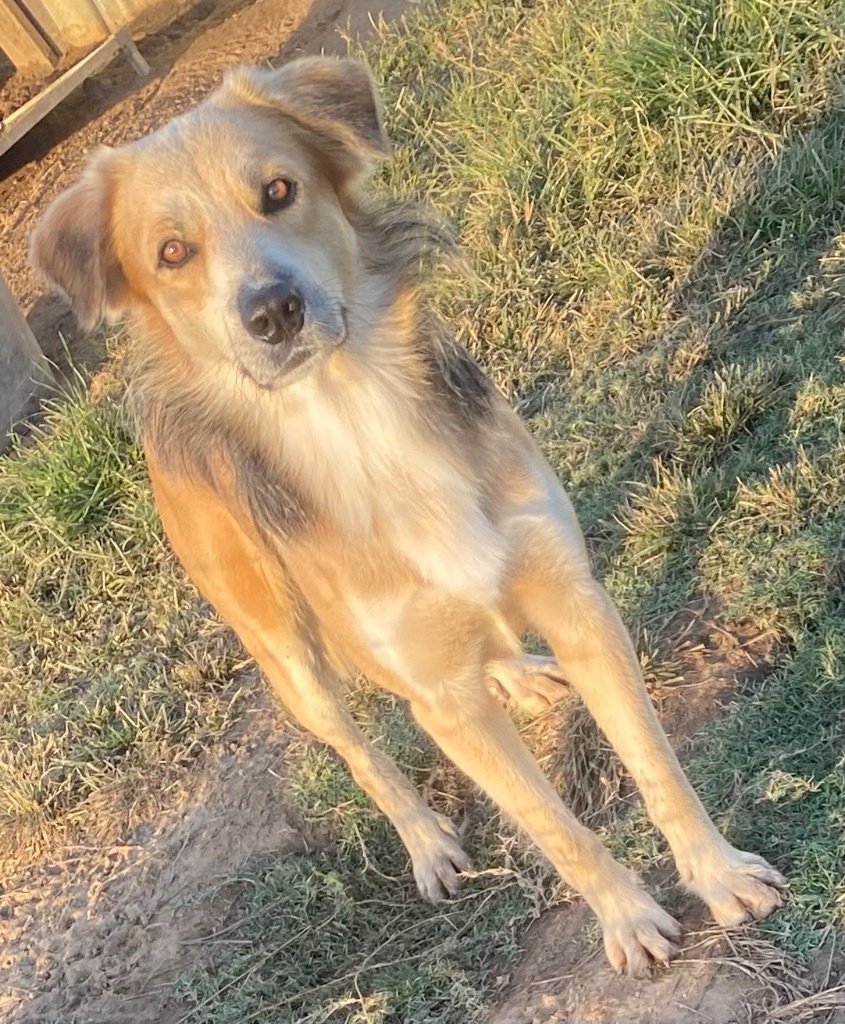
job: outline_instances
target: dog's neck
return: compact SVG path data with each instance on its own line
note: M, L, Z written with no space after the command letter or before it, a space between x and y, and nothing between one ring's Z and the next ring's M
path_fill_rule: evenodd
M406 508L415 501L430 505L421 493L448 490L460 504L460 493L475 494L475 475L465 456L472 450L467 434L474 434L480 416L487 416L492 396L490 386L455 341L444 335L441 326L418 307L413 293L406 291L369 323L360 315L345 345L333 353L312 377L273 393L264 393L254 407L263 447L314 503L318 510L344 529L370 532L391 506Z
M155 449L157 459L172 472L199 475L218 487L216 466L225 461L265 532L292 533L319 519L328 519L345 532L365 537L391 516L418 522L441 513L442 494L447 492L453 509L472 519L479 505L478 477L473 468L475 427L489 416L494 397L491 387L460 346L418 304L411 288L396 288L390 302L352 309L350 338L309 377L273 391L257 387L230 364L198 367L181 355L175 337L139 336L138 357L131 372L130 395L145 441Z
M347 347L335 353L311 382L305 381L270 398L260 416L262 445L317 525L329 526L328 533L381 559L397 556L417 574L419 580L471 595L494 593L506 558L502 540L487 515L489 467L478 429L482 416L490 430L492 391L478 370L452 339L439 334L440 326L417 311L411 296L406 296L378 323L370 325L368 337L351 336ZM460 384L474 388L475 412L460 398Z

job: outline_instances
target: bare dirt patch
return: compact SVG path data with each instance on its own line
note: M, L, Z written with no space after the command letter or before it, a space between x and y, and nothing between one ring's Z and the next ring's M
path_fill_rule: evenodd
M259 687L237 734L173 789L165 811L122 841L68 848L57 862L40 865L6 880L0 892L0 933L4 939L0 967L0 1014L11 1024L66 1024L83 1020L92 1024L158 1024L178 1018L178 1008L168 1005L168 989L175 972L223 941L234 922L233 897L215 886L238 872L250 857L304 849L304 840L290 819L285 783L285 753L289 740Z
M485 1024L709 1024L843 1024L845 1020L845 964L832 948L822 951L807 972L771 944L756 935L753 928L727 934L715 928L700 928L698 913L691 908L679 916L687 929L684 951L667 969L660 969L650 981L636 981L614 975L603 961L602 952L590 943L591 917L584 906L546 914L529 935L528 949L502 1001L485 1019Z
M524 962L515 974L512 991L488 1018L486 1024L560 1024L571 1021L580 1024L609 1024L623 1021L627 1024L675 1024L695 1020L712 1024L729 1024L740 1019L739 1010L756 988L753 981L742 974L731 975L714 962L702 962L692 954L692 962L677 961L648 981L637 981L615 975L605 962L601 951L590 939L595 926L587 907L581 906L547 914L533 930Z
M753 622L741 623L730 632L719 625L720 610L715 603L704 600L677 613L665 629L665 634L678 660L678 671L674 678L655 687L652 693L660 708L663 724L676 746L691 741L699 730L723 711L724 705L741 688L754 685L770 673L777 659L778 637L775 631L761 633Z

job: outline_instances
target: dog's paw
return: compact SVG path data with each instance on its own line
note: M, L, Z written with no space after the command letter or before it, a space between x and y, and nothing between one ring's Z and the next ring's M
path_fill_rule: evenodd
M407 844L412 860L414 879L423 898L436 903L456 893L460 883L460 873L470 869L471 861L460 845L457 833L452 823L447 817L432 812L426 823L420 822L415 830L414 841Z
M707 904L716 922L723 927L734 927L752 918L762 920L783 904L782 890L786 884L786 879L762 858L754 854L742 852L725 843L706 849L694 860L684 865L679 864L679 872L684 883Z
M658 905L645 891L638 893L636 900L626 900L627 906L616 913L605 914L601 920L605 950L611 966L618 972L636 978L649 977L653 965L657 962L666 964L677 950L683 931L678 922Z
M492 661L486 667L486 677L488 688L497 699L509 699L531 714L539 714L560 700L568 691L568 687L555 660L551 658L525 654L511 658Z

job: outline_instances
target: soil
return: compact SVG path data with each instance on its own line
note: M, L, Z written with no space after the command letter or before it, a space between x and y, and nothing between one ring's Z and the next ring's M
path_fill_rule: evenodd
M248 724L212 754L171 793L165 810L121 842L69 847L58 861L32 867L4 883L0 900L0 1020L14 1024L169 1024L183 1013L168 1000L169 983L177 971L218 941L237 920L232 910L237 894L215 891L216 884L238 872L251 856L304 849L303 835L291 824L285 793L285 751L290 741L257 686Z
M253 711L240 729L206 757L163 801L166 809L127 835L64 850L61 856L3 880L0 889L0 1017L9 1024L172 1024L182 1015L168 1000L169 979L236 923L235 895L219 890L218 882L236 871L252 856L301 848L305 839L292 823L285 796L285 751L291 736L256 687ZM164 25L152 18L138 44L153 71L141 82L120 58L70 98L0 160L0 198L5 215L0 230L0 265L47 355L65 370L68 359L85 371L95 368L105 357L100 339L82 339L63 301L45 294L26 263L27 236L45 205L76 178L88 152L98 144L116 145L148 132L201 99L233 64L282 60L300 53L344 52L339 29L361 36L372 18L399 16L407 0L253 0L200 0ZM502 998L486 1024L566 1021L637 1024L724 1024L745 1019L771 996L771 982L752 977L722 956L712 934L687 945L687 959L644 984L613 976L593 941L593 921L582 905L544 915L529 935L527 954L511 979L502 979ZM682 685L668 686L658 694L668 728L677 741L693 737L702 723L718 713L724 696L765 672L770 649L765 638L729 636L711 624L704 610L675 625L686 637ZM0 69L0 112L14 107L38 86ZM691 908L683 920L693 932L699 924Z
M757 988L744 974L734 975L716 961L685 963L680 959L648 981L635 981L612 974L603 961L602 951L586 939L591 929L591 918L586 906L546 914L532 933L526 957L515 975L513 990L487 1019L486 1024L576 1024L684 1024L695 1020L705 1024L733 1024L740 1020L740 1010Z

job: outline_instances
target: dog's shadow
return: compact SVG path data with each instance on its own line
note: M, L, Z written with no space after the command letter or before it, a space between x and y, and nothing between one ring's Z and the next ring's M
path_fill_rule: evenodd
M627 457L591 488L568 486L601 574L605 573L633 530L641 492L630 487L644 464L657 462L659 468L641 483L644 490L661 487L661 473L689 483L689 494L674 501L672 522L661 524L660 564L640 605L642 620L660 618L667 608L666 593L699 596L700 560L723 516L734 507L739 489L766 483L772 467L787 467L800 458L806 438L793 427L803 391L812 382L822 387L843 383L841 346L845 317L845 276L835 272L845 261L845 250L837 251L837 239L845 229L845 110L833 110L791 139L777 156L761 162L753 184L725 215L710 236L688 278L673 298L668 330L653 340L647 353L662 347L667 360L699 346L686 371L676 374L658 394L643 394L643 403L656 402L638 439L626 447ZM717 406L720 390L742 408L706 410L708 401ZM699 414L708 412L734 421L701 426ZM541 440L564 446L568 438L552 429ZM835 566L843 560L833 541L826 552ZM614 507L614 517L595 511ZM820 429L819 444L831 442Z
M833 452L841 439L824 396L845 383L841 353L845 318L845 279L840 272L845 256L845 110L832 110L787 140L782 150L759 165L754 181L712 232L689 276L675 298L669 331L653 343L677 352L693 340L700 345L694 365L668 385L626 467L658 460L660 468L645 487L661 487L660 472L690 484L676 501L674 521L662 524L660 559L641 594L633 631L663 629L666 653L671 658L678 596L689 605L719 602L700 582L717 576L728 594L750 588L784 625L771 628L779 636L767 663L744 680L749 689L765 687L766 698L749 691L752 702L768 702L774 716L796 701L795 688L805 687L807 703L819 702L811 681L824 676L824 649L837 632L830 610L843 604L843 528L836 530L831 508L808 512L812 488L827 486L801 476L809 461ZM727 741L748 772L724 796L729 837L789 869L788 825L780 835L771 834L771 849L762 849L755 800L767 764L802 773L800 750L793 765L788 747L778 742L778 727L771 726L770 739L753 735L754 712L735 724ZM630 541L624 525L637 503L623 469L603 484L618 495L618 522L587 531L601 573ZM773 471L795 487L791 526L769 520L765 503ZM818 729L841 728L841 702L818 708ZM818 779L834 771L836 752L830 743L818 753L813 776ZM741 557L730 533L745 529L747 565L729 561ZM808 601L799 579L806 570L815 575L815 597ZM720 420L714 437L700 430L701 411ZM801 835L803 807L794 802L795 835ZM731 772L727 763L694 780ZM812 531L812 550L799 550L801 539ZM627 562L633 567L638 554L634 545ZM741 521L754 515L753 531ZM803 651L795 635L809 638ZM730 621L738 621L735 601ZM795 720L796 738L803 725Z

